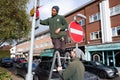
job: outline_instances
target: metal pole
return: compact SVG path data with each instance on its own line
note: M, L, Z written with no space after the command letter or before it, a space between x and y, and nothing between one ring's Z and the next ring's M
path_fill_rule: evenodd
M35 22L36 14L36 10L37 0L35 0L34 4L35 10L32 23L31 34L31 42L29 55L28 66L28 72L26 76L26 79L24 80L33 80L32 68L33 54L34 44L34 40L35 26Z
M76 53L80 53L78 51L78 43L74 44L76 45Z
M76 47L78 50L78 43L76 43Z
M74 16L74 21L78 22L80 21L77 21L77 17L82 17L80 18L86 19L86 16L82 14L76 14L76 16ZM76 43L76 53L79 53L78 43ZM84 55L83 52L82 54Z

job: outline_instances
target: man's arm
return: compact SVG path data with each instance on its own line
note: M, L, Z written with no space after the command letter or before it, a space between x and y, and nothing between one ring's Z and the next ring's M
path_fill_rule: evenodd
M40 18L40 24L45 25L49 25L49 17L48 19L42 20Z
M63 72L62 67L58 67L57 70L60 74L61 75L62 75L65 80L67 80L75 73L74 64L69 64L69 65Z

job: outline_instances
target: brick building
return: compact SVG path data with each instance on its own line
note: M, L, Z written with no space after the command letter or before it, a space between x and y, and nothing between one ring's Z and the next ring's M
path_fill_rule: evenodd
M96 1L92 1L81 7L76 10L75 10L70 13L66 15L66 19L69 24L73 19L73 17L77 14L82 14L86 16L86 20L84 19L80 19L80 21L79 21L82 26L84 30L84 37L83 42L79 43L79 48L81 48L85 53L87 60L99 61L110 66L116 66L116 67L120 66L120 62L119 58L120 54L120 20L120 0L94 0ZM76 43L72 42L70 43L72 44L68 44L68 46L72 46Z

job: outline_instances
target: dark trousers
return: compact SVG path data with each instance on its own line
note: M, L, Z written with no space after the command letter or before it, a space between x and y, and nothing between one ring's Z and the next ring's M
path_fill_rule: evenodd
M66 38L62 39L63 38L52 38L52 42L54 46L54 49L57 50L64 52L65 50L66 44L65 46L66 42Z
M64 57L65 56L65 52L66 42L66 37L63 38L65 39L60 38L56 38L52 39L52 42L54 46L54 50L55 48L54 52L54 54L56 50L60 52L60 56ZM55 64L58 68L58 60L56 58ZM62 60L61 63L63 65L64 60Z

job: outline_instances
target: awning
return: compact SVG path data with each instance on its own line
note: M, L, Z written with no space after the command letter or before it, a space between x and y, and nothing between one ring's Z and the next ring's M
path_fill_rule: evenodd
M49 50L44 50L44 52L39 55L42 57L44 56L45 57L53 57L54 50L52 49L47 49Z
M53 57L53 53L41 53L40 56L43 57Z

